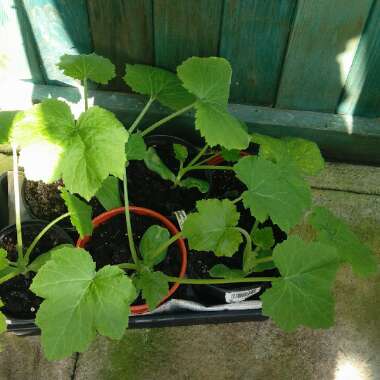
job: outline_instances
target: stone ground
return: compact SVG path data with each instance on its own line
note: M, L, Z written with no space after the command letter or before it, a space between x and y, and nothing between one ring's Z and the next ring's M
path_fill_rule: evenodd
M7 333L0 340L3 350L0 354L0 380L44 379L111 380L206 379L231 380L239 379L306 380L380 380L380 275L369 280L355 279L347 268L339 273L335 291L337 295L335 327L325 330L300 329L293 333L283 333L271 321L155 329L134 330L128 331L119 343L100 337L87 352L58 362L49 363L43 358L38 337L21 338ZM339 164L329 164L323 175L312 180L315 202L330 207L336 214L344 218L369 246L380 255L380 168Z

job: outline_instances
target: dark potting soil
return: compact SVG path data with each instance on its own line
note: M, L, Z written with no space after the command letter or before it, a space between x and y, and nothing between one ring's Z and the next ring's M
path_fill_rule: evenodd
M172 182L163 179L157 174L149 170L143 161L131 161L127 169L128 176L128 190L130 202L133 205L149 208L159 212L167 216L171 216L173 212L179 210L192 211L195 207L196 201L205 198L203 194L195 188L189 189L178 187L174 188ZM156 149L156 150L161 159L169 169L177 173L180 165L174 156L172 142L151 145ZM208 178L203 171L194 171L188 174L193 177L208 180ZM187 162L195 156L197 152L189 149L189 156Z
M33 319L42 301L42 299L30 291L29 288L35 275L35 272L29 272L27 276L19 275L8 281L0 285L0 298L5 305L0 310L10 317L22 319ZM40 255L61 244L73 243L64 232L53 227L38 243L31 254L30 262ZM16 229L13 228L3 232L0 236L0 247L4 248L8 253L8 259L15 262L18 256L16 242L17 242ZM37 222L32 224L27 223L23 224L22 230L24 247L28 247L37 235L46 224Z
M97 270L107 265L116 265L122 263L133 262L129 247L124 213L109 220L94 230L92 237L86 246L86 250L88 250L96 263ZM166 258L158 265L154 267L155 270L160 271L168 275L175 276L179 276L181 265L181 256L176 243L169 247ZM163 226L160 222L155 219L146 216L142 216L131 214L131 219L135 244L138 251L140 240L147 229L151 226L157 224ZM141 300L137 300L137 303L142 303Z
M33 181L25 180L24 184L23 193L27 208L29 208L32 215L38 219L49 221L52 221L68 211L61 195L59 188L63 186L63 182L60 180L51 184L46 184L41 181ZM93 212L94 217L106 211L97 199L93 198L90 202ZM72 227L68 217L59 224L66 228Z

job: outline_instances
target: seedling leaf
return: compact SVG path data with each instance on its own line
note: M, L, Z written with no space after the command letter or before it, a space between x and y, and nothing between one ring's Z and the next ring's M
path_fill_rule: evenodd
M110 60L94 53L89 54L73 55L65 55L61 56L60 61L57 65L64 73L66 75L72 78L82 80L89 79L97 83L106 84L116 76L115 67Z
M370 249L359 240L357 236L353 233L345 223L334 215L328 210L322 207L316 207L309 217L309 222L317 231L317 237L318 241L328 244L336 248L340 258L344 262L348 262L352 267L353 272L359 276L366 277L375 274L378 270L378 265L376 257Z
M285 231L289 231L289 229L298 223L304 212L311 206L311 193L310 188L306 181L298 175L298 172L291 168L283 165L279 165L259 157L248 156L241 159L234 167L235 172L238 178L247 186L248 190L242 194L244 206L250 209L252 214L262 223L269 217Z
M82 249L64 247L54 251L50 260L39 271L33 281L30 289L37 295L45 299L41 305L37 314L36 323L41 328L41 340L46 357L50 360L58 360L66 357L75 352L82 352L87 349L97 333L115 339L121 338L128 324L129 306L136 297L136 292L132 282L118 266L106 266L96 272L95 265L89 253Z
M268 249L272 247L274 245L275 241L272 228L270 227L265 227L261 229L255 229L251 236L252 239L254 244L264 249Z
M104 208L107 210L110 210L122 206L120 195L119 180L112 176L108 176L103 182L100 189L96 192L96 197Z
M128 161L135 160L142 160L146 157L147 153L147 148L144 140L140 133L134 133L129 136L129 137L128 141L126 145L126 158Z
M77 197L71 194L64 188L61 188L61 195L70 214L70 219L72 224L76 229L81 237L92 234L93 229L92 220L92 208L87 204L81 200Z
M167 249L157 255L157 248L169 240L170 234L168 230L158 225L152 225L147 229L142 238L139 245L140 252L143 258L144 262L148 267L152 267L158 264L165 259L167 253Z
M209 190L209 184L207 181L200 179L192 177L188 177L186 178L181 180L179 184L179 186L187 188L196 188L201 192L206 194Z
M239 246L242 241L242 237L240 233L236 228L239 219L239 215L234 204L228 200L208 199L210 200L201 200L197 202L197 206L198 212L189 215L183 225L183 234L188 240L190 248L199 251L213 251L216 256L225 256L230 257L238 250Z
M261 297L263 304L263 314L268 316L275 321L277 325L286 331L291 331L302 325L314 328L329 328L334 322L334 301L332 293L332 288L338 267L338 258L335 248L321 243L306 243L296 236L292 236L286 241L276 246L274 250L274 261L281 274L281 278L274 280L271 287Z
M183 162L187 159L188 155L188 152L187 147L181 144L173 144L173 149L175 156L178 161Z
M153 272L147 269L142 269L137 275L134 279L134 283L137 289L141 289L143 298L146 302L150 310L154 310L169 292L169 287L167 279L165 275L161 272L157 271Z
M175 176L173 172L166 166L156 152L156 151L153 147L149 147L146 155L144 159L145 164L148 168L149 169L154 172L161 176L161 178L174 182L175 180Z
M126 64L126 73L123 78L126 84L130 86L132 90L143 95L147 95L154 99L156 99L162 104L170 108L177 110L186 107L195 101L194 96L192 95L183 87L181 82L175 74L166 70L159 68L146 65L136 64L134 65Z
M185 88L196 97L196 127L200 132L210 146L220 145L228 149L245 149L249 144L249 136L244 129L239 121L227 112L227 108L232 71L229 62L223 58L213 57L206 58L192 57L183 62L177 69L178 76L182 81Z
M245 273L241 270L237 269L232 269L223 264L217 264L210 269L209 273L211 277L218 278L232 279L237 278L241 278L245 277Z

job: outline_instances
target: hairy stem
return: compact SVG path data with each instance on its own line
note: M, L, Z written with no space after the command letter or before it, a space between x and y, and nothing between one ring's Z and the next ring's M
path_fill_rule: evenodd
M257 229L259 224L259 220L257 219L256 219L250 233L252 235Z
M251 238L248 232L242 228L238 227L235 228L243 235L246 240L246 244L249 245L250 249L251 251L252 249L252 243Z
M118 264L117 266L122 269L129 269L136 270L137 268L136 264L130 263L120 263L122 264Z
M207 158L197 163L198 167L200 165L202 165L209 162L211 160L219 156L221 154L219 153L215 153L217 154L213 154L211 155Z
M182 284L191 284L195 285L210 284L217 284L240 283L244 283L265 282L271 282L277 279L274 277L252 277L244 278L222 279L194 279L175 277L169 276L165 276L169 282L174 282Z
M198 153L189 163L186 167L190 167L194 165L200 160L207 150L209 146L207 143Z
M148 101L140 113L135 120L131 126L128 131L131 134L135 130L146 113L155 100L154 98L150 97Z
M188 172L195 170L233 170L233 167L229 166L210 165L195 165L197 166L187 167L182 170L182 175L183 175Z
M21 273L23 272L19 269L13 272L11 272L4 276L0 278L0 284L4 283L15 277Z
M84 97L85 111L89 110L88 109L88 84L86 76L83 81L84 93Z
M181 238L182 236L182 232L178 232L178 233L174 235L168 240L159 246L155 252L153 256L155 257L159 255L160 254L172 244L177 240Z
M41 230L39 234L35 237L31 244L28 248L25 255L24 259L25 265L28 265L30 256L35 247L44 235L55 225L62 220L70 216L69 212L66 213L60 216L51 222Z
M269 262L273 261L273 256L267 256L269 257L265 257L260 259L256 259L255 261L255 265L256 265Z
M17 259L18 264L22 264L24 262L23 251L23 244L22 233L21 218L20 197L19 176L18 163L17 148L16 144L12 144L13 164L13 184L14 188L15 206L15 218L17 238L17 243L18 261Z
M243 200L243 196L239 196L239 197L233 200L232 203L235 204Z
M129 207L128 189L127 182L127 176L126 171L125 169L123 180L124 194L125 216L126 219L127 233L128 238L129 246L131 252L132 258L137 267L138 269L140 265L140 261L138 257L135 245L133 238L133 234L131 221Z
M142 136L144 136L150 133L160 126L178 116L189 110L194 107L195 103L195 102L175 112L160 120L153 124L142 132Z

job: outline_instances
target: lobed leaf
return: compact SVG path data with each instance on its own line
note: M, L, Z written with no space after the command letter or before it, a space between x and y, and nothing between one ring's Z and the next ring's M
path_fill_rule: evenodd
M161 176L164 180L168 180L172 182L174 182L176 177L172 171L165 165L153 147L149 147L147 151L147 153L144 159L145 164L147 168Z
M126 145L126 158L128 161L135 160L144 160L147 155L147 148L144 140L141 134L139 133L134 133L130 135Z
M31 290L37 295L45 299L41 305L37 314L36 323L41 328L41 339L45 355L50 360L58 360L66 357L75 352L84 352L95 338L97 333L115 339L121 338L128 324L129 306L136 297L136 291L131 281L118 266L106 266L98 271L95 270L95 265L89 253L82 249L76 248L63 247L54 251L50 260L39 271L33 280Z
M309 217L309 222L317 231L317 237L318 241L328 244L336 248L340 258L344 262L348 262L352 267L353 272L359 276L365 277L375 274L378 270L378 263L376 257L370 249L360 241L344 222L332 214L328 209L322 207L318 207L313 210Z
M123 78L126 84L130 86L132 90L143 95L147 95L154 99L156 99L162 104L173 109L178 110L187 106L194 102L194 96L192 95L183 87L181 82L175 74L166 70L160 68L139 64L126 64L126 73Z
M144 269L137 273L137 275L134 279L134 283L137 289L141 290L143 299L146 301L150 310L154 310L167 295L169 291L169 285L166 277L163 272L155 271L153 272L147 269Z
M315 175L324 169L324 160L317 144L311 141L300 138L288 137L280 139L254 133L252 136L252 141L260 145L260 149L259 153L261 157L275 162L280 164L283 163L289 166L293 166L304 175Z
M87 204L81 200L77 197L69 193L65 188L61 188L61 196L64 201L67 208L70 214L70 219L73 226L75 227L81 238L88 235L91 235L93 230L92 217L92 208Z
M170 234L168 230L158 225L151 225L145 232L141 239L139 246L140 252L143 258L144 264L150 267L157 265L165 259L167 253L167 249L157 255L157 249L163 244L169 240Z
M66 54L60 57L60 61L57 65L64 73L66 75L72 78L82 80L89 79L97 83L106 84L116 76L115 67L110 60L94 53L89 54L71 55Z
M254 244L259 247L265 249L270 249L275 243L275 241L273 231L271 227L266 227L259 229L255 229L251 235Z
M112 176L108 176L103 182L100 188L96 193L96 197L104 208L107 210L109 210L123 206L122 205L119 184L119 179Z
M198 212L189 215L183 225L183 235L188 239L188 243L191 249L202 251L210 251L214 252L216 256L225 256L230 257L238 250L239 246L242 241L242 237L240 233L236 228L239 219L239 215L234 204L228 200L209 199L207 200L201 200L197 202L197 206Z
M245 149L249 144L250 138L238 120L228 113L227 108L232 71L230 64L226 59L215 57L202 58L198 57L191 57L178 66L177 71L178 76L182 81L185 88L196 97L196 127L200 132L210 146L220 145L228 149Z
M235 172L238 178L247 186L248 190L242 194L244 206L250 209L252 214L262 223L269 217L284 230L288 232L291 228L299 222L303 214L311 206L311 192L308 183L291 167L276 164L260 157L247 156L241 159L234 167Z
M306 243L298 237L292 236L286 241L276 246L273 255L275 263L281 274L281 278L274 280L271 287L261 297L263 304L263 313L273 319L279 327L286 331L291 331L302 325L313 328L329 328L334 322L334 301L332 293L332 288L338 267L338 258L335 248L321 243Z
M210 269L209 273L211 277L218 278L232 279L239 278L244 278L246 274L242 270L236 269L232 269L223 264L217 264Z

